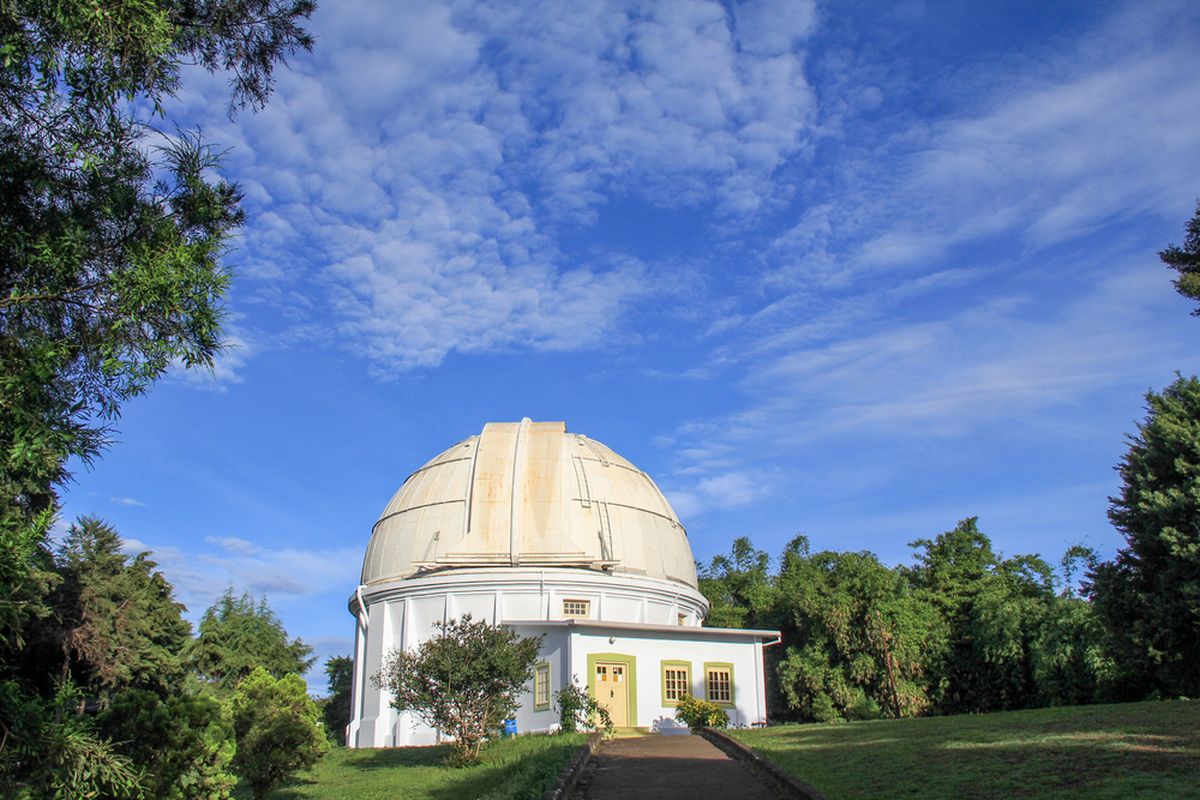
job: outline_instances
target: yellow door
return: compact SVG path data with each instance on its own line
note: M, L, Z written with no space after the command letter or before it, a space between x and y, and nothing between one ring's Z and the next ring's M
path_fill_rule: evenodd
M629 727L627 665L619 662L598 662L595 667L595 688L597 701L608 710L615 727Z

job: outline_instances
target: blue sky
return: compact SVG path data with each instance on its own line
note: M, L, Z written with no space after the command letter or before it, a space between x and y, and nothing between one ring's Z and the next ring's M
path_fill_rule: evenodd
M1052 560L1079 541L1110 557L1122 541L1105 518L1126 436L1143 414L1143 393L1200 368L1194 344L1200 327L1154 254L1182 236L1200 193L1200 9L1188 2L951 2L377 3L328 0L311 21L318 50L293 59L266 111L224 118L225 79L191 74L170 116L229 149L224 170L244 187L250 220L231 249L230 348L210 375L177 373L125 408L115 446L64 492L65 517L99 514L156 557L194 619L227 587L267 596L291 632L318 646L320 657L349 652L354 620L346 610L373 521L409 471L491 420L554 419L610 445L657 479L687 526L697 558L706 561L742 534L773 554L800 531L818 548L873 551L890 564L909 561L908 541L940 533L971 514L1004 554L1037 552Z

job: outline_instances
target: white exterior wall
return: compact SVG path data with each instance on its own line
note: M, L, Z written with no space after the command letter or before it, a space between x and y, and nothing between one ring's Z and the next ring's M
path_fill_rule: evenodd
M664 704L662 694L662 661L682 661L691 664L691 693L698 698L705 698L705 662L721 662L733 665L733 705L726 708L732 726L746 726L766 722L766 704L762 657L762 639L719 632L723 629L680 628L678 632L643 632L620 629L606 631L594 629L573 629L570 642L571 670L586 685L589 669L587 656L595 654L631 656L635 661L631 666L636 672L636 698L630 697L631 727L656 729L661 725L672 726L676 707Z
M367 608L365 629L357 624L354 681L354 714L346 738L351 747L384 747L438 743L438 732L419 721L415 714L395 712L385 694L371 685L371 677L379 672L387 653L396 648L411 649L436 634L435 624L470 613L473 619L499 624L507 620L534 621L561 621L563 599L589 600L591 621L675 626L682 614L685 624L678 629L696 631L708 608L701 594L689 586L641 576L565 568L550 569L488 568L455 570L362 588L362 599ZM552 691L556 691L574 675L583 686L587 683L586 661L581 669L568 660L569 645L562 632L547 636L545 658L552 661ZM519 731L547 730L559 721L556 713L532 711L532 686L517 718ZM358 594L349 599L352 614L358 611Z

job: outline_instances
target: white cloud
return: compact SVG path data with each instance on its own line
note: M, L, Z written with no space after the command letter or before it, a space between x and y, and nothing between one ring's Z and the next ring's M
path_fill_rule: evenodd
M710 509L729 509L748 505L770 494L772 486L762 475L736 471L705 475L693 481L677 479L674 483L676 488L665 491L673 508L684 522ZM720 465L708 462L698 466L693 463L690 472L707 472ZM693 451L683 455L694 458L698 454Z
M322 9L312 24L322 35L320 50L279 76L279 90L266 110L228 125L214 113L225 87L204 77L194 81L180 108L207 120L214 139L232 147L228 168L247 186L252 222L234 259L242 275L279 284L307 282L328 294L316 308L298 308L277 291L257 295L283 304L299 326L332 314L329 333L372 362L379 375L440 363L449 353L518 348L573 350L608 345L633 305L657 289L638 260L622 255L568 260L556 247L558 226L594 220L597 209L614 197L631 196L664 206L714 204L721 216L748 217L786 201L795 187L777 178L779 167L803 151L815 101L803 75L801 44L814 27L814 6L808 1L755 4L730 13L717 1L676 1L647 4L464 3L391 6L345 3ZM252 349L229 355L214 384L234 382Z
M111 497L110 501L115 504L130 507L145 507L147 504L133 497Z
M741 308L714 314L714 344L707 367L719 365L725 381L740 380L741 410L681 425L667 440L685 452L723 447L722 470L736 471L774 451L845 435L867 435L874 440L962 433L999 418L1067 409L1146 370L1184 368L1195 361L1186 350L1153 334L1155 309L1171 296L1166 276L1106 244L1099 254L1094 243L1065 256L1063 244L1080 242L1103 226L1155 217L1172 219L1190 207L1200 166L1200 117L1180 118L1179 109L1200 106L1194 32L1176 18L1194 14L1178 4L1157 7L1131 6L1072 44L1000 70L988 63L990 83L970 78L957 108L942 119L899 117L889 129L856 130L854 115L840 111L829 150L839 158L832 187L762 250L759 296L746 293ZM680 458L675 475L705 474L707 455ZM1069 291L1051 304L1043 292L1061 293L1064 275L1077 275ZM703 507L692 490L683 502ZM842 98L862 87L841 85Z
M203 539L205 543L216 548L186 548L157 545L127 538L125 551L129 553L149 551L163 573L176 589L176 597L189 608L189 617L195 619L228 588L254 596L267 595L274 606L292 599L314 597L329 592L338 594L357 584L362 552L358 547L306 549L302 548L265 546L244 538L227 536L214 536Z
M1178 112L1200 105L1194 26L1180 19L1196 15L1181 4L1133 4L1070 45L1026 55L1026 61L981 65L986 77L965 72L958 107L942 118L914 118L909 107L900 107L893 127L843 124L836 134L855 142L836 151L838 178L826 201L809 207L793 227L778 238L769 255L773 267L768 279L779 285L837 286L879 274L923 271L957 247L991 236L1015 234L1030 248L1042 248L1085 235L1113 222L1174 213L1193 199L1200 162L1200 118ZM910 90L899 76L898 97L908 97ZM946 86L939 97L954 98L954 87Z
M168 379L194 388L220 392L227 391L229 386L241 383L243 379L243 372L258 348L250 340L246 332L236 323L226 324L224 335L224 347L214 358L212 366L186 368L179 360L172 365L168 373Z

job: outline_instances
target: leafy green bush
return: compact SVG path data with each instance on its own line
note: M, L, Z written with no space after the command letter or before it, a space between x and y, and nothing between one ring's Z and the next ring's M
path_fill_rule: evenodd
M430 725L452 735L454 740L454 761L460 765L477 762L483 743L518 706L518 695L532 677L542 637L522 637L510 630L481 621L473 621L468 613L460 619L434 625L440 632L411 651L394 650L387 656L382 671L373 677L374 684L392 693L392 706L401 711L411 710Z
M675 718L684 722L690 728L710 727L723 728L728 726L729 720L727 712L721 707L715 703L697 698L690 695L685 695L680 700L676 708Z
M67 679L58 684L54 698L49 699L27 694L13 681L0 682L0 723L4 728L5 737L0 743L0 796L7 798L61 800L102 797L111 800L141 800L146 796L138 766L117 751L111 743L96 733L92 719L77 712L82 702L82 693Z
M249 784L255 800L260 800L295 771L312 767L325 753L329 747L317 708L307 694L306 684L298 675L286 675L279 679L272 677L263 667L258 667L238 685L231 702L233 723L237 746L233 761L234 770Z
M609 711L583 688L573 682L560 689L555 695L556 704L559 706L561 731L565 733L574 733L581 729L591 729L602 730L607 734L612 734L614 727ZM593 724L596 719L601 723L598 727Z
M118 694L98 719L100 729L116 746L116 750L144 769L143 783L148 795L159 800L227 800L236 781L228 770L234 751L233 731L229 711L206 686L193 686L164 699L147 690L129 690Z

